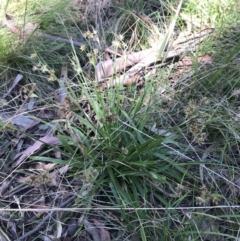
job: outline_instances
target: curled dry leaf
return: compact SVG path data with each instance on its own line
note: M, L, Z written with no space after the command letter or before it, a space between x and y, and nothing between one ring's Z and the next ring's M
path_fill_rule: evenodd
M50 181L49 185L52 186L60 187L59 179L59 175L61 175L65 173L66 173L69 168L69 167L70 166L66 165L62 167L58 169L57 169L50 173Z
M25 128L23 129L29 128L35 126L33 125L38 123L38 122L26 116L22 115L15 116L15 113L10 113L10 114L6 112L1 112L0 115L0 119L4 122L9 122L20 127L21 128Z
M166 137L172 135L172 133L167 131L166 129L159 129L154 126L150 126L146 125L144 127L151 131L152 132L158 135L164 136Z
M197 59L198 64L202 65L203 64L212 64L213 60L213 57L211 55L207 54L203 56L199 56ZM186 56L181 60L181 61L176 64L177 67L192 66L194 64L191 58Z
M212 233L218 233L219 230L218 229L217 223L212 220L211 221L209 220L203 220L200 227L199 226L200 231L202 231L201 239L202 238L204 240L221 241L223 241L222 237L218 237L213 234L209 234Z
M0 187L0 195L1 197L4 196L4 195L7 191L12 183L13 179L7 179L3 181Z
M19 184L20 183L32 182L33 179L37 179L36 177L40 175L40 176L44 176L45 184L49 186L53 186L60 187L59 179L59 175L61 175L67 172L70 166L66 165L49 173L50 170L56 165L55 163L51 163L47 164L38 163L35 168L28 169L34 173L27 176L21 177L18 180ZM35 172L36 171L39 173L35 174ZM44 167L44 168L41 167L45 166ZM42 180L41 178L40 180Z
M16 222L10 214L10 213L3 211L1 211L0 214L0 220L1 220L7 224L7 228L11 231L12 234L16 235Z
M240 178L238 178L235 182L235 189L238 195L240 194Z
M50 237L45 235L41 235L39 238L44 241L55 241L57 240L53 237L54 238L50 238Z

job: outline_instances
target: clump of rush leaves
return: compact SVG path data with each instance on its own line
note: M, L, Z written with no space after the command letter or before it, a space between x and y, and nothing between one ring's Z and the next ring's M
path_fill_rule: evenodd
M65 123L64 128L60 129L58 136L62 143L62 160L46 158L46 160L70 165L70 176L77 176L81 178L82 186L77 203L84 207L96 207L101 209L87 213L100 216L110 228L121 231L111 235L118 240L130 240L134 237L143 240L235 240L238 234L239 211L233 207L239 204L239 130L239 88L239 35L235 28L222 33L225 38L220 37L207 43L215 62L210 66L199 71L195 70L193 77L176 85L167 100L156 91L161 84L162 75L152 79L145 83L144 89L140 91L133 87L124 88L120 86L102 91L97 88L95 82L85 74L79 59L82 55L93 67L100 58L97 46L111 42L114 48L130 46L135 50L148 45L147 41L148 26L137 19L134 10L148 14L150 18L161 23L158 8L160 3L152 0L147 2L142 0L135 10L133 4L127 1L122 4L116 1L116 14L103 24L92 27L86 26L83 36L90 48L84 45L79 49L72 48L69 53L74 53L70 58L76 80L67 87L68 92L67 105L59 107L62 119ZM221 27L231 19L240 20L231 11L234 1L203 1L199 3L189 0L184 3L184 11L188 14L192 13L205 25L211 24ZM71 55L57 55L64 49L59 45L54 50L54 60L50 58L51 53L44 56L39 48L27 54L33 65L27 71L42 74L52 82L56 80L55 61L60 63ZM164 129L171 134L167 136L158 134L158 129ZM224 208L211 208L216 205L224 205ZM200 18L204 14L209 13L209 18ZM25 67L18 62L18 66L23 71ZM49 24L43 23L43 30ZM166 15L167 8L161 10ZM106 206L110 210L100 210ZM141 39L136 38L140 33ZM163 31L162 26L157 26ZM97 36L101 32L103 36ZM92 31L86 29L97 29Z
M66 159L70 158L75 159L71 164L74 175L79 174L87 190L88 194L84 196L86 206L99 207L104 207L107 205L110 209L114 207L119 209L118 216L126 226L127 232L134 230L132 234L142 232L143 236L150 237L151 229L146 229L139 224L144 220L148 220L150 225L154 225L157 219L150 221L149 218L150 213L147 210L128 212L124 208L152 208L155 202L164 206L176 202L183 197L188 189L183 187L190 182L186 182L184 176L195 181L195 177L185 171L184 166L179 166L174 153L176 136L172 135L168 137L156 136L149 133L145 126L148 122L149 108L143 105L146 94L150 93L150 86L140 95L132 91L130 96L123 90L116 88L103 93L93 89L87 89L83 83L79 82L79 86L85 99L94 113L94 120L89 118L90 114L84 110L79 103L79 98L73 91L68 98L78 107L82 114L80 115L69 110L77 122L76 124L68 123L71 127L71 132L78 137L78 141L59 133L59 137L62 142L65 149ZM90 203L89 198L99 201ZM181 184L182 190L176 190Z

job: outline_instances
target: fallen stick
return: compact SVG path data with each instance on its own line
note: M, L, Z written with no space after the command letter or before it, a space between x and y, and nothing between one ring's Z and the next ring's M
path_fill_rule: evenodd
M151 55L156 52L156 49L152 48L137 52L136 52L126 55L124 55L120 57L113 60L112 59L104 61L99 62L96 67L96 71L97 79L100 83L101 82L106 78L122 70L123 69L138 63L140 62L148 56Z
M194 50L196 46L204 40L208 35L208 34L203 35L205 36L200 37L200 38L190 42L190 44L186 43L183 48L175 50L170 51L161 55L159 55L156 49L149 49L152 51L149 51L147 56L138 63L131 68L122 75L120 77L116 77L111 79L106 82L101 84L100 89L104 89L109 87L114 86L119 84L128 85L134 84L137 80L138 79L136 75L142 68L146 67L155 62L172 58L179 56L184 56L187 52L192 51ZM111 72L109 69L109 73Z
M112 59L104 61L99 62L96 67L96 77L98 82L103 82L105 78L107 78L133 65L135 65L127 71L121 76L117 78L111 79L101 85L100 89L123 83L124 85L134 83L133 76L143 68L148 66L153 63L175 57L183 55L190 51L193 51L196 46L200 43L208 36L213 33L213 29L204 29L201 33L194 36L187 37L180 41L174 42L172 48L176 49L168 52L167 51L161 54L157 48L152 48L122 56L117 58L113 60Z

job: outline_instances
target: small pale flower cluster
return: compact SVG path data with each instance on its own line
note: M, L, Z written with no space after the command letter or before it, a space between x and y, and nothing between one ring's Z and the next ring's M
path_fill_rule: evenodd
M40 71L40 72L49 74L48 80L51 81L56 81L57 79L55 75L55 70L51 69L49 69L49 67L45 64L43 64L43 63L39 61L39 62L35 64L32 68L32 69L35 73L35 71ZM37 57L38 56L34 53L30 55L31 60L32 59L36 59Z
M92 32L88 30L89 31L87 31L82 35L87 39L91 39L97 41L98 40L97 31L96 30L92 30L94 31Z
M75 72L78 74L82 73L82 69L78 59L76 56L73 56L71 60L71 64Z
M204 142L207 138L207 133L204 132L205 127L205 123L209 120L210 116L205 111L201 111L201 110L204 106L208 104L208 102L206 98L202 98L199 102L198 104L197 101L191 99L188 104L188 105L185 110L186 119L188 120L187 124L189 129L189 132L193 135L194 139L194 141L200 145L204 144Z
M211 199L211 191L210 193L204 185L201 189L201 196L196 197L196 204L199 205L205 205L209 204L209 203Z
M83 53L86 49L86 46L85 45L81 45L80 49Z
M120 35L117 36L115 40L112 41L112 46L116 48L124 48L124 49L128 46L122 41L124 40L124 36L120 34Z
M176 192L177 193L180 198L183 194L184 193L187 191L188 191L188 187L181 184L177 184L177 187L175 188Z
M211 200L213 204L217 205L219 203L220 199L220 195L216 194L212 194L206 187L207 186L203 186L201 189L201 195L197 197L196 198L196 204L199 205L204 205L202 206L209 205L210 203Z
M98 37L97 32L98 31L94 30L92 32L88 30L89 31L86 31L83 35L85 38L91 41L91 40L93 41L97 41L97 42L99 41ZM93 51L89 52L86 53L87 57L89 58L90 62L94 64L96 58L99 52L100 51L96 48L94 48ZM81 45L80 48L81 51L84 52L86 51L86 47L85 45Z

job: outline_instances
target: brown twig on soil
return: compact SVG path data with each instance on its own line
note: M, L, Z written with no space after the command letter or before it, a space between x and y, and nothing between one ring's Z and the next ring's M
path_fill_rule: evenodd
M17 239L17 241L19 241L23 240L27 238L33 234L40 230L40 229L43 225L45 222L49 221L49 219L53 216L56 211L52 211L47 215L46 215L38 225L34 228ZM63 202L59 205L59 208L63 208L70 204L76 197L76 195L74 195L70 197L65 201Z

